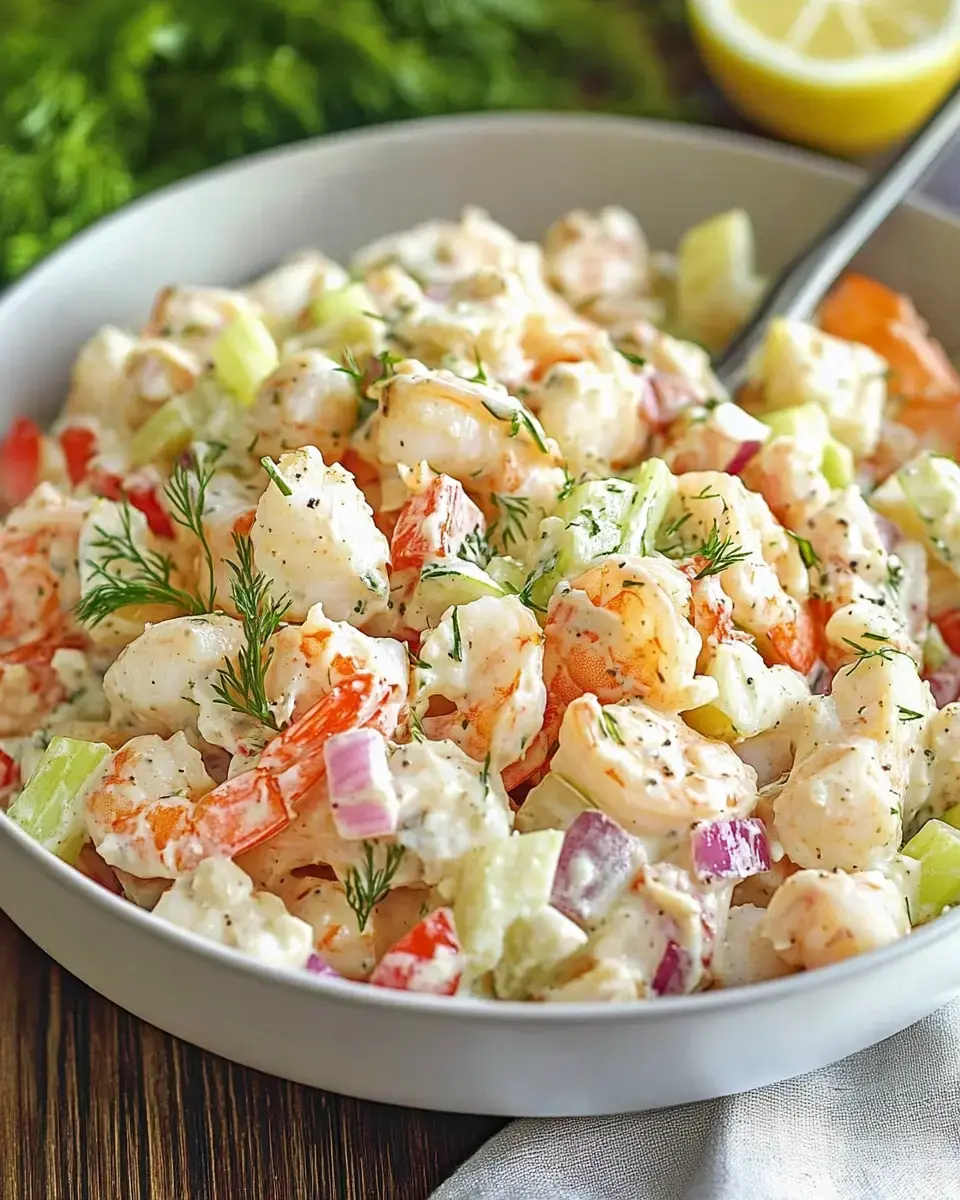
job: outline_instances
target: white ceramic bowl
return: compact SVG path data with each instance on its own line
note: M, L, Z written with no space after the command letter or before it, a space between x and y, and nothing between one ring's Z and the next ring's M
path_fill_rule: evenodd
M108 894L35 846L10 823L0 818L0 907L49 954L99 992L159 1027L228 1058L284 1077L365 1098L446 1110L513 1115L597 1114L670 1105L743 1090L817 1068L900 1030L960 992L960 915L951 915L892 947L839 966L750 988L630 1005L551 1006L425 998L269 970L170 926ZM564 116L446 118L336 137L251 159L166 190L102 223L60 251L0 300L0 427L19 412L51 416L58 405L76 347L101 324L141 321L157 288L168 282L240 283L302 245L313 244L340 258L373 237L430 217L455 215L464 203L480 204L521 235L535 236L568 208L619 202L637 213L655 246L671 247L689 224L725 208L741 205L754 215L764 269L776 269L850 194L857 172L748 139L623 120ZM960 223L930 207L916 204L896 214L864 255L863 266L913 295L945 341L952 342L956 279L960 276Z

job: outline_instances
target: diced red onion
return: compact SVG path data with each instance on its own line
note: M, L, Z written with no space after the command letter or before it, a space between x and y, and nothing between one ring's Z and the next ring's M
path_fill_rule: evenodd
M695 871L700 879L742 879L771 869L771 856L769 842L763 821L757 818L698 823L691 833L691 847Z
M725 473L732 475L739 475L761 448L763 444L759 441L747 441L742 443L725 468Z
M659 996L684 994L686 990L686 983L691 963L689 954L674 940L670 940L659 964L651 985L652 992Z
M386 740L380 732L369 728L360 728L333 735L325 742L323 750L327 776L328 792L334 823L341 837L352 841L388 835L396 830L399 805L388 763Z
M656 414L656 428L661 429L666 428L687 408L701 400L702 393L681 376L670 373L657 371L649 379L649 385L654 398Z
M835 676L834 672L824 664L820 663L815 667L812 680L810 684L811 694L824 696L831 693L833 680Z
M923 677L929 685L938 709L942 709L946 705L960 699L960 657L952 655L946 663L932 672L925 673Z
M901 532L897 525L874 510L873 517L879 534L885 548L888 553L894 550L897 545L903 540Z
M312 974L333 978L342 978L339 973L326 962L322 957L313 952L305 965L305 969Z
M638 868L639 849L637 841L606 815L596 810L589 810L580 814L566 832L553 883L551 902L561 913L578 923L585 924L603 917L629 883Z

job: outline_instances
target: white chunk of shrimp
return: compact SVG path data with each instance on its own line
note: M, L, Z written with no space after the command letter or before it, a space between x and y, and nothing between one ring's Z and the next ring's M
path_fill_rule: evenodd
M523 530L531 534L543 513L552 509L565 479L559 447L553 440L535 432L524 422L522 406L500 387L460 379L447 372L429 370L410 360L381 385L375 435L378 460L383 464L412 464L426 460L434 470L467 481L469 492L479 498L490 498L495 494L513 500L519 497Z
M128 358L136 343L136 339L116 328L108 325L99 330L80 350L73 367L70 387L64 412L71 416L89 415L95 417L110 429L125 429L126 366Z
M712 964L711 972L714 984L723 988L743 986L788 975L794 970L776 951L766 933L767 923L766 909L750 904L744 904L729 909L724 934Z
M802 870L790 876L775 894L766 910L765 932L783 961L790 966L813 969L842 961L858 954L890 944L909 933L910 923L903 894L897 884L875 870L855 873Z
M429 738L449 738L479 762L489 756L491 771L499 771L518 758L542 726L547 693L543 681L543 635L534 614L513 595L500 598L486 597L447 610L436 628L425 636L418 656L425 665L415 670L412 706Z
M311 302L327 291L345 287L351 279L345 269L316 250L309 249L297 252L275 269L260 277L246 288L246 296L263 311L274 325L287 326L294 324Z
M552 763L552 771L570 783L628 831L642 837L670 838L695 822L749 816L757 803L756 774L728 745L708 739L688 727L679 717L661 713L639 701L604 707L590 694L575 699L567 708L560 731L559 747Z
M628 211L616 206L608 206L593 214L580 210L572 211L551 226L544 237L544 265L546 277L552 286L574 307L599 299L640 295L647 291L649 283L649 248L640 225Z
M354 383L337 362L317 350L306 350L283 358L277 369L262 382L253 405L246 414L246 426L251 438L256 437L256 454L274 457L301 446L316 446L327 464L339 461L349 447L350 436L357 422L358 402Z
M275 469L282 482L270 481L260 498L250 535L257 567L267 575L277 596L285 596L290 600L289 619L302 621L313 604L322 603L330 618L360 625L387 607L389 544L374 522L372 511L350 474L338 464L326 465L318 448L309 445L280 457Z

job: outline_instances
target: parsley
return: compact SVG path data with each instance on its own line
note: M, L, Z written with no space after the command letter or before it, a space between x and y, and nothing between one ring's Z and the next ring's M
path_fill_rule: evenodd
M612 713L605 709L601 709L600 723L601 733L603 736L612 738L617 744L623 746L624 742L618 723Z
M449 653L449 657L456 662L462 662L462 644L459 620L458 608L456 606L452 608L451 619L453 638L453 642L452 649Z
M95 584L78 602L75 611L81 623L94 627L120 608L136 605L159 605L175 607L195 616L212 611L215 603L215 578L213 557L202 524L208 485L214 473L217 454L209 454L200 461L195 456L176 464L164 490L172 519L197 537L207 577L205 591L189 591L174 584L175 565L172 556L153 549L141 549L134 538L132 508L125 497L120 504L120 532L111 533L95 525L91 548L102 553L95 559L86 560Z
M364 859L361 866L352 868L348 873L344 882L345 899L356 916L359 931L363 932L375 907L387 895L405 852L404 846L394 845L386 847L384 867L378 869L375 864L374 845L369 841L364 841Z
M809 540L798 535L789 530L786 530L787 534L796 544L803 564L806 569L810 569L817 568L821 565L821 561Z
M236 663L228 659L226 666L219 670L213 689L218 702L277 731L279 727L267 699L265 676L273 656L273 648L267 648L268 641L278 630L289 607L288 598L272 599L270 582L266 575L255 567L252 543L249 538L234 533L233 539L238 561L228 563L231 574L231 597L242 619L246 646L237 653Z

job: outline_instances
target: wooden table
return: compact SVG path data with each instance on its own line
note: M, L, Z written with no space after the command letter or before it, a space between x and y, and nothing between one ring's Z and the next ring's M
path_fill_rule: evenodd
M175 1040L116 1008L60 969L0 914L0 1200L353 1200L422 1200L504 1122L492 1118L449 1116L364 1103L289 1084L234 1065ZM707 83L689 44L681 37L668 48L679 80L703 95L707 119L718 124L743 126ZM955 170L934 190L955 202L960 170Z

